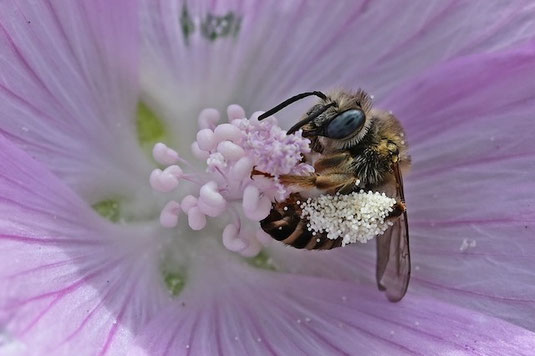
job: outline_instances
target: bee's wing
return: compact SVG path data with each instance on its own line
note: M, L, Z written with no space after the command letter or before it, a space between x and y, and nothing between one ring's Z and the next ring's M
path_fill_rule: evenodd
M378 288L385 291L388 299L393 302L401 300L405 294L409 283L411 266L410 260L409 239L407 212L405 211L383 235L376 238L377 244L377 254L376 277ZM398 163L393 163L393 169L396 182L396 194L397 198L404 202L403 182Z

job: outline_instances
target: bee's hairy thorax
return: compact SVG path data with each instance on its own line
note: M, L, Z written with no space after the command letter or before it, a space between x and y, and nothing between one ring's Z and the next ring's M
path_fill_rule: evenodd
M352 169L360 179L362 187L371 188L383 182L387 174L391 172L392 158L385 146L389 140L386 134L381 131L377 120L372 120L368 131L359 142L347 150L353 158L352 165Z
M371 118L367 131L360 140L349 147L337 149L329 146L327 142L318 137L314 137L311 141L311 147L313 151L323 155L341 152L348 152L352 157L349 169L360 179L361 183L359 187L365 189L372 189L382 184L392 171L393 149L398 153L401 159L407 159L405 154L406 150L405 143L399 135L400 130L399 123L392 115L381 112Z

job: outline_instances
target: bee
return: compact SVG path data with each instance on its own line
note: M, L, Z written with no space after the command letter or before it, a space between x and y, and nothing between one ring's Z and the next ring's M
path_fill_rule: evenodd
M280 176L281 183L291 187L294 192L286 201L273 203L270 214L260 222L261 228L275 239L297 248L312 249L332 249L342 245L341 237L335 240L327 238L326 234L312 233L307 227L307 221L301 218L300 202L308 197L320 194L348 194L362 189L383 192L388 196L395 198L397 203L389 217L393 224L383 235L376 238L377 253L376 278L378 289L385 292L388 299L394 302L401 300L406 292L410 277L410 260L408 223L403 186L402 171L410 167L410 158L402 126L392 113L377 109L372 106L372 99L364 90L350 91L339 90L328 94L316 91L302 93L288 99L260 116L259 120L265 119L287 106L299 100L312 95L319 97L319 101L286 133L291 134L301 129L303 137L310 139L312 153L303 159L314 166L315 172L309 176L289 175ZM254 174L266 174L257 170Z

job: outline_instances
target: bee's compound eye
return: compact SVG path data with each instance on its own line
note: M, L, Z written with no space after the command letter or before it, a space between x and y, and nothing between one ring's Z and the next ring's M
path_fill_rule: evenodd
M363 111L354 109L345 111L337 115L328 125L326 131L326 136L330 138L339 139L346 137L350 135L354 132L362 127L365 121L365 115Z

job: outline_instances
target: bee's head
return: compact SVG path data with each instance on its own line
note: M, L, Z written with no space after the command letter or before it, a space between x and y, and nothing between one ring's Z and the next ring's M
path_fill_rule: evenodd
M314 95L320 97L320 102L312 107L301 120L288 130L288 134L292 134L301 128L303 131L303 136L311 138L320 137L325 141L336 148L346 148L358 142L368 130L369 124L368 119L372 105L371 98L368 94L361 90L355 92L351 92L339 90L326 95L321 92L316 91L299 94L287 100L261 115L259 121L278 111L290 104L307 96Z
M303 120L298 123L287 132L291 133L302 127L304 137L321 137L323 142L328 145L337 148L346 148L355 144L364 136L368 129L370 112L372 104L371 99L364 91L360 90L354 93L338 91L333 93L320 103L315 105L307 114ZM314 116L312 120L307 119Z

